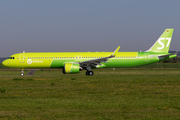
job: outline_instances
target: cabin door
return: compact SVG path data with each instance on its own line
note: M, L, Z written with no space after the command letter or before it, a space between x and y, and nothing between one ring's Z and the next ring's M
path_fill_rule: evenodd
M19 62L22 63L24 63L24 54L20 54L19 58Z
M82 56L80 55L76 55L75 58L75 60L79 62L80 60L81 62Z
M145 61L148 62L150 61L149 53L145 53Z

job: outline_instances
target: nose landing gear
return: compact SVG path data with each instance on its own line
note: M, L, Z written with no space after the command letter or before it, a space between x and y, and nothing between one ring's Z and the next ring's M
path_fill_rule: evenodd
M20 75L23 76L24 76L24 70L23 68Z

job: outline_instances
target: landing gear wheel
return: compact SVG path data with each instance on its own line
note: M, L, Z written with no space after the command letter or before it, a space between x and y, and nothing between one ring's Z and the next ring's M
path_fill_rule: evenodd
M87 70L86 75L88 75L92 76L94 74L93 71L88 71Z
M92 76L94 74L93 71L89 71L89 75Z

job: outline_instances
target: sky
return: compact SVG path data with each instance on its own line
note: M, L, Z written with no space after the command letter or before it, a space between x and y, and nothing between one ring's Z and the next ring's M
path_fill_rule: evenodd
M119 51L144 51L150 48L163 32L167 28L174 28L174 32L171 44L170 50L180 51L180 6L180 0L0 0L0 57L7 57L13 54L23 52L21 51L32 52L71 52L102 51L113 52L118 46L122 46Z

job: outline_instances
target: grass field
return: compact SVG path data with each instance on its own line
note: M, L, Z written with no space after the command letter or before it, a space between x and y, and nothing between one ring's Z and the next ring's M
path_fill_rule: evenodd
M63 75L61 71L55 70L36 71L33 76L29 76L19 77L20 71L0 69L0 119L4 120L7 119L26 119L30 120L37 119L61 119L67 120L71 119L76 120L83 120L87 119L92 120L96 119L99 120L114 120L133 119L140 120L138 119L147 120L171 120L180 119L180 69L160 69L162 68L156 69L135 68L131 69L98 69L94 70L94 76L86 76L84 71L78 74ZM28 70L24 72L27 74Z

